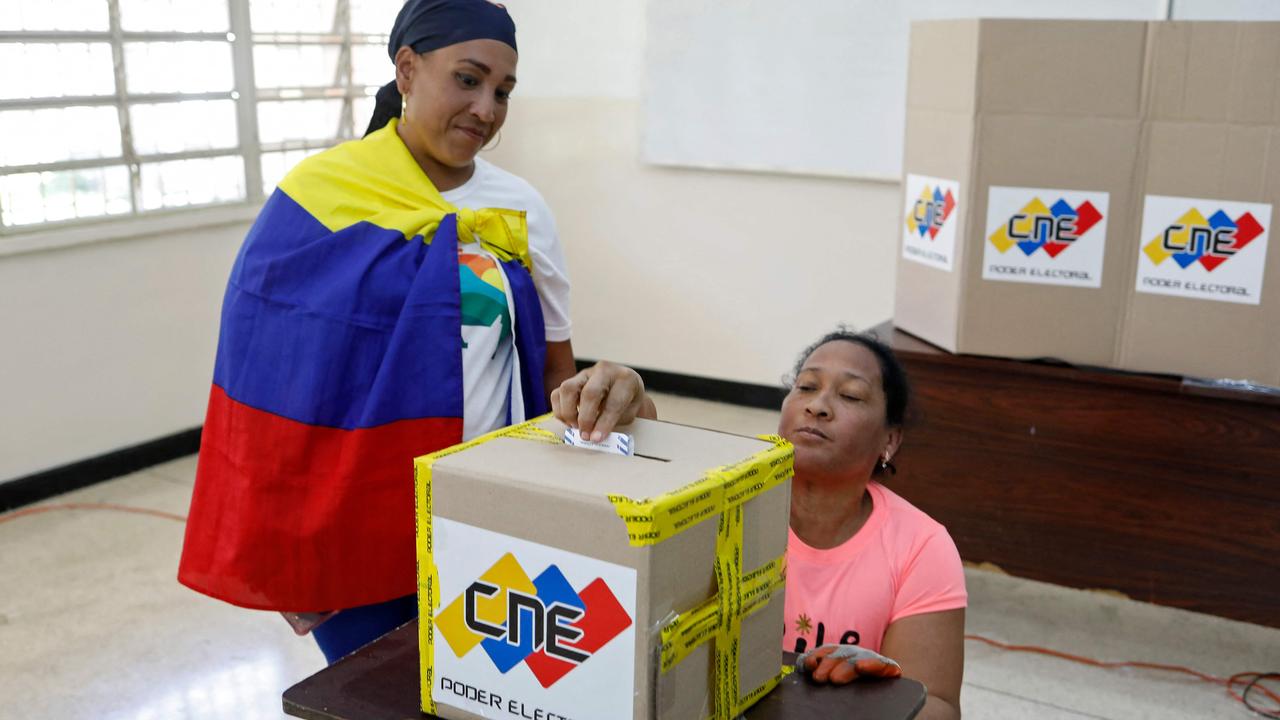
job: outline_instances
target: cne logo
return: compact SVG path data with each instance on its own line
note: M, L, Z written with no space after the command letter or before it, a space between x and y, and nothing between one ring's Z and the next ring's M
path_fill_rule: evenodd
M434 618L435 624L456 656L462 658L478 647L482 648L497 669L504 674L523 662L544 688L548 688L583 663L631 625L632 620L603 579L598 578L576 592L560 569L553 563L531 580L512 553L506 553Z
M1072 245L1103 219L1102 213L1087 199L1074 208L1064 198L1060 198L1051 206L1046 206L1038 196L1030 201L988 237L989 242L1002 254L1016 246L1028 257L1041 250L1051 258L1056 258L1059 254Z
M1206 219L1198 209L1193 207L1143 246L1143 252L1157 267L1171 258L1182 270L1197 262L1207 271L1212 271L1231 258L1265 231L1253 214L1246 211L1233 220L1220 208Z
M923 238L927 235L932 240L936 236L952 213L956 205L955 199L950 189L943 193L940 187L925 185L921 194L914 203L906 219L907 228L910 232L917 233Z

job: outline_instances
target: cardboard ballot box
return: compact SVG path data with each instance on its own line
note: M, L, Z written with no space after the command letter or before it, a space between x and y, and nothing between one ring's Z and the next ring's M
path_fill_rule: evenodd
M1280 89L1280 23L997 20L915 22L912 27L904 169L903 221L895 309L895 325L954 352L1021 358L1054 358L1080 364L1280 383L1280 258L1267 250L1272 207L1280 200Z
M634 458L563 445L563 425L546 418L508 428L415 461L423 710L449 719L520 718L591 720L675 720L734 717L775 685L780 674L785 566L792 459L792 447L778 437L752 438L642 419L625 429L634 436Z

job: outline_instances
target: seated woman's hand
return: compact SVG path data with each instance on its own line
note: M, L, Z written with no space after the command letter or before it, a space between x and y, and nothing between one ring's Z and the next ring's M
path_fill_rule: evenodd
M643 381L635 370L618 364L603 361L572 376L551 393L552 408L556 417L567 425L577 428L583 436L593 441L602 441L616 426L629 424L638 417L657 419L656 408L645 392Z
M808 675L816 682L830 682L834 684L846 684L859 677L901 677L901 669L897 662L870 650L850 645L824 645L798 657L797 668Z

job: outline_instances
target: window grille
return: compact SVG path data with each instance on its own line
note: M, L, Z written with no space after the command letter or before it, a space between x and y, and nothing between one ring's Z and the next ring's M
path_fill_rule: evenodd
M178 209L261 202L287 170L304 157L364 132L378 87L392 78L393 69L385 49L389 30L402 0L5 0L0 17L0 175L0 234Z

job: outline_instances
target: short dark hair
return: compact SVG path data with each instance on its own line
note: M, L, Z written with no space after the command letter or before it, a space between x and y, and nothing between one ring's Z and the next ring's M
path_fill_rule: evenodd
M841 341L860 345L868 350L876 357L882 377L882 387L886 400L886 424L890 427L904 427L911 393L910 386L905 370L893 350L873 332L856 332L842 328L827 334L806 348L798 358L792 374L787 383L789 388L803 368L805 362L814 351L830 342Z

